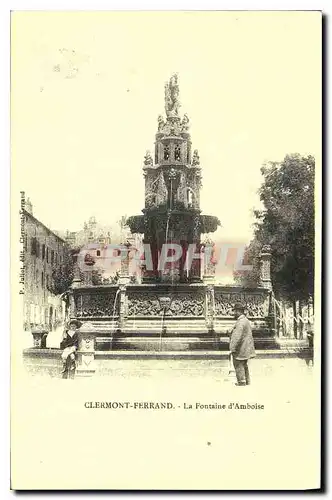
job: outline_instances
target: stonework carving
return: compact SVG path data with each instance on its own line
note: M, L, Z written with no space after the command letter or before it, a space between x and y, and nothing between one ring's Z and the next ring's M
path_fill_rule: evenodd
M151 154L149 150L147 150L144 158L144 165L147 166L152 166L153 164L153 160Z
M192 165L195 166L199 166L200 164L200 158L198 152L198 151L196 148L193 153L192 161Z
M270 263L266 261L263 261L261 265L261 280L262 282L271 280L270 279Z
M271 269L270 271L271 263L271 249L270 245L264 245L261 251L260 258L261 256L261 261L260 278L261 284L270 288L272 287L271 282Z
M166 204L167 201L167 197L168 193L163 174L161 171L158 180L158 184L156 196L156 203L158 206L161 205Z
M202 186L202 176L200 170L196 170L195 175L195 180L196 188L199 194L199 191Z
M263 294L235 293L221 293L215 292L215 316L232 317L233 315L233 307L235 302L240 302L245 305L247 311L248 317L256 317L263 318L267 316L268 312L266 308L266 296Z
M179 186L177 192L177 201L181 202L186 208L188 204L187 194L186 179L186 177L183 171L180 175L180 179Z
M41 337L34 337L33 340L34 347L39 348L41 347Z
M216 267L215 252L215 245L213 241L209 238L207 237L204 241L202 245L202 249L204 254L204 275L209 276L214 276L215 274Z
M178 111L180 106L179 97L179 92L178 77L175 73L170 79L170 81L165 84L165 109L167 117L178 117Z
M159 114L158 119L158 132L162 132L165 125L165 122L161 114L160 116Z
M82 339L82 349L87 350L93 350L93 338L91 337L86 337Z
M197 293L192 295L187 293L179 294L171 298L171 302L165 316L204 316L204 294ZM149 294L145 295L141 294L128 297L128 316L161 316L163 313L163 309L161 305L157 294Z
M173 168L171 168L169 172L167 177L168 177L169 180L173 180L176 179L177 175L177 170Z
M180 280L180 274L179 269L175 268L168 268L170 269L165 269L162 275L162 282L175 283L179 282Z
M77 297L76 304L76 313L77 317L81 318L90 317L113 317L113 312L115 297L115 292L113 293L91 293L93 294L83 293ZM119 313L119 307L117 302L115 310L116 315L120 314Z
M91 364L93 364L94 360L94 356L91 354L87 355L82 355L81 358L81 364L83 368L90 368Z
M158 297L150 295L145 297L143 296L128 297L128 313L127 311L128 316L151 316L158 315L162 313L162 309L159 302Z
M214 303L214 287L212 286L208 286L206 292L206 305L207 303L206 312L206 322L209 329L213 328L213 321L215 304Z
M189 130L189 119L187 115L188 114L184 114L181 124L181 131L186 132Z
M153 171L146 177L145 188L145 206L148 207L155 206L156 204L156 193L157 187L158 177L154 176L156 175L154 171Z
M193 217L193 237L194 241L197 241L199 238L201 231L200 232L201 224L201 216L197 215Z
M263 246L261 252L261 254L270 254L271 252L271 246L267 244Z

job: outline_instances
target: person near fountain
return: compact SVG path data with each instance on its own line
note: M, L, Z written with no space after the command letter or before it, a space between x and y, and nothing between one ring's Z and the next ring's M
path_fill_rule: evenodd
M231 333L230 342L230 351L233 359L233 363L236 374L237 381L236 385L239 386L250 385L250 377L248 365L248 359L255 357L255 352L254 343L251 326L249 321L245 315L245 307L240 303L235 303L234 308L234 315L237 321Z
M60 344L60 349L63 349L62 355L61 355L63 363L62 378L66 379L70 378L74 378L76 367L76 352L78 348L79 342L79 338L77 330L82 324L78 321L73 319L69 321L68 327L65 331L63 339Z

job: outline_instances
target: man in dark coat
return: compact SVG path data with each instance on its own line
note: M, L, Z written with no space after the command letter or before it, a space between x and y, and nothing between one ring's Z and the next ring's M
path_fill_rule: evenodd
M68 328L65 331L64 337L60 344L60 349L63 349L62 357L63 363L63 369L62 374L63 378L74 378L76 367L76 352L78 348L79 344L79 338L77 330L82 324L78 321L74 319L69 322Z
M248 359L255 357L255 351L254 344L250 322L246 317L244 313L244 306L240 303L236 303L234 306L234 315L237 320L235 325L231 333L230 344L230 351L232 355L234 368L236 373L237 381L237 386L250 385L250 378L248 366Z

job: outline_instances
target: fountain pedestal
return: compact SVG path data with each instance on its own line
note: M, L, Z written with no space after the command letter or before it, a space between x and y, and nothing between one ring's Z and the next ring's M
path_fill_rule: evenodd
M95 341L97 332L94 327L91 323L83 323L83 324L78 331L79 335L79 348L77 352L77 363L76 376L92 376L95 372Z
M47 338L49 331L45 328L37 326L38 327L33 328L31 332L32 333L34 346L36 348L46 349Z
M228 350L228 334L234 325L233 307L235 302L241 301L246 307L253 327L256 347L273 348L275 344L275 339L271 328L269 315L271 294L267 288L245 289L237 286L229 287L201 283L197 284L179 284L161 283L153 284L88 287L74 288L73 293L77 307L76 311L77 319L85 321L80 330L81 340L79 352L79 361L80 369L85 372L92 372L94 356L100 351L143 351L160 352L160 339L162 339L162 352L171 351L175 354L183 350L212 352L218 349Z

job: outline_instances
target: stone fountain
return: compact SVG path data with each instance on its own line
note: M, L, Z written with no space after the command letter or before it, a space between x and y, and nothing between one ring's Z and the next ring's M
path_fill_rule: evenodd
M147 151L143 165L143 174L145 181L145 204L141 215L129 217L128 224L132 233L143 234L143 243L151 249L152 267L142 269L142 280L140 284L130 283L128 259L122 259L119 284L93 286L89 280L86 284L77 270L71 290L71 316L83 321L80 350L79 354L82 373L93 373L96 360L107 353L120 356L129 354L159 356L163 353L173 357L196 352L208 357L217 352L228 349L228 333L234 324L233 304L239 300L246 305L249 318L253 321L257 348L265 348L273 344L274 336L270 313L271 284L270 277L270 252L268 246L262 250L261 286L251 290L233 286L226 287L214 284L214 266L209 260L202 271L200 258L193 259L191 267L186 265L189 251L199 254L202 250L201 235L214 232L220 224L218 217L201 214L200 193L202 182L200 159L197 149L193 151L189 129L189 119L185 113L181 119L179 112L179 89L177 75L173 75L165 87L165 105L166 117L159 116L155 142L154 157ZM165 244L172 246L176 244L182 248L181 258L174 262L169 262L160 270L159 260Z

